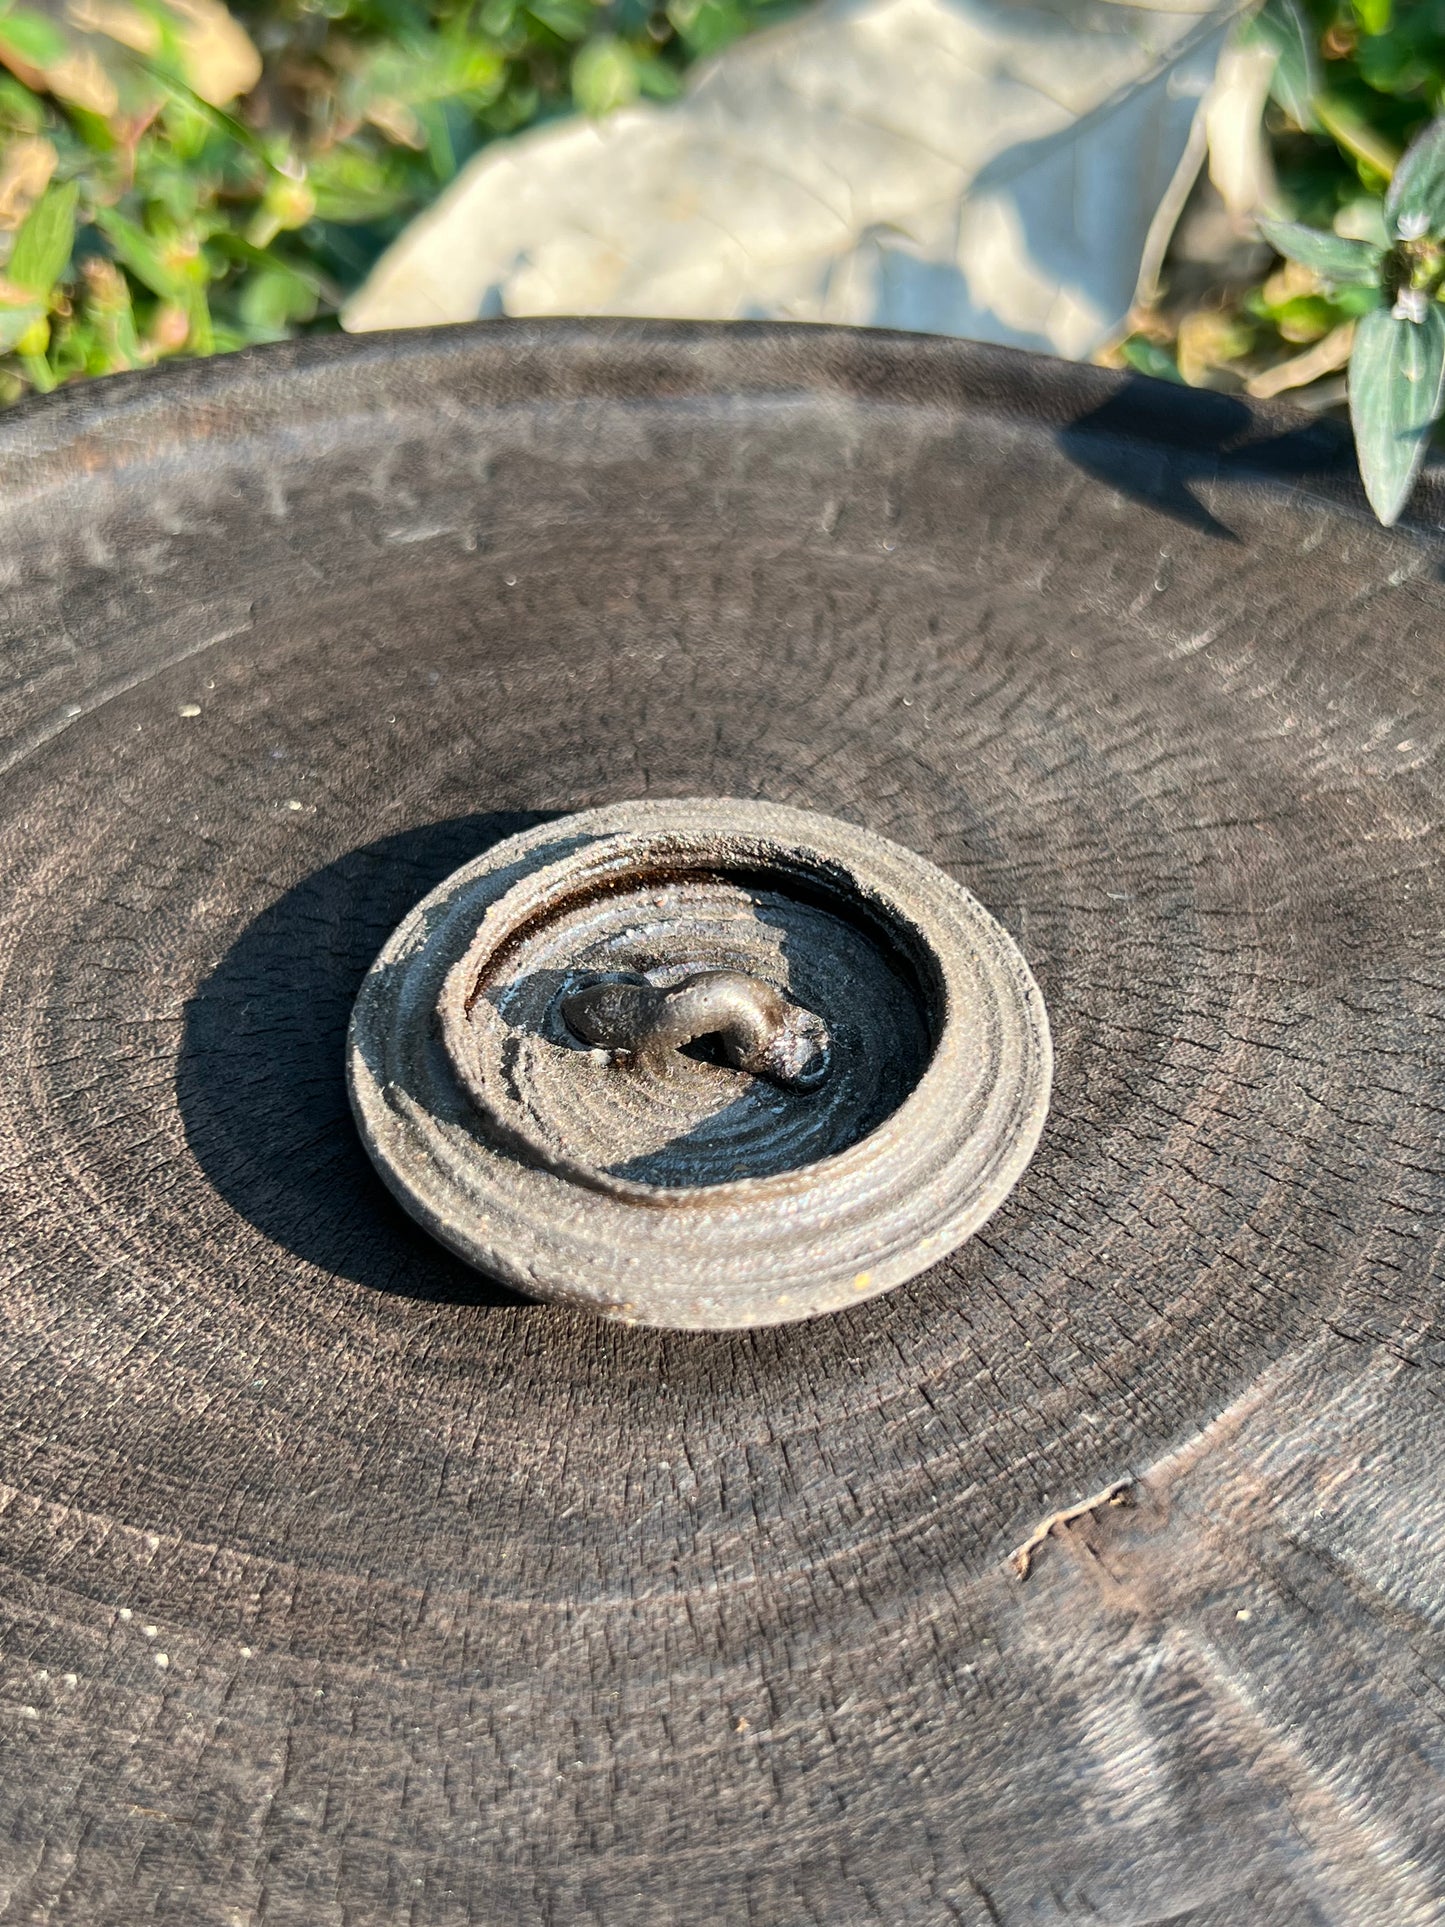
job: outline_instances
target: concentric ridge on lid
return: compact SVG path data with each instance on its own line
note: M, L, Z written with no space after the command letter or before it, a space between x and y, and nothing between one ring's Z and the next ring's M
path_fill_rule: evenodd
M1047 1113L1051 1045L1041 995L1012 940L964 888L920 856L845 822L770 804L721 798L615 804L537 827L482 854L419 903L389 940L358 994L347 1049L352 1106L372 1159L407 1210L462 1256L532 1296L563 1300L624 1321L703 1328L782 1322L845 1306L905 1280L959 1244L995 1210L1026 1167Z

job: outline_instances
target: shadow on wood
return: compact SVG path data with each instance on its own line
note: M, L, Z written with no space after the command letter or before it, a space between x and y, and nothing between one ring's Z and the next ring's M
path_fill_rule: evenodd
M177 1095L190 1148L220 1194L265 1235L314 1266L378 1289L440 1302L520 1304L515 1294L462 1264L410 1221L380 1183L358 1140L344 1086L344 1042L355 992L381 945L408 909L456 867L544 817L536 813L496 812L434 824L379 840L323 867L293 887L252 921L188 1004L176 1075Z

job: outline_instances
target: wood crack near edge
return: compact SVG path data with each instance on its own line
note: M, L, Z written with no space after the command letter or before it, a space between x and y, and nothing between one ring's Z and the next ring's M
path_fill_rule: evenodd
M1136 1482L1132 1476L1125 1476L1072 1506L1053 1512L1040 1522L1028 1538L1009 1555L1008 1563L1014 1568L1020 1580L1028 1579L1035 1555L1056 1528L1095 1511L1106 1505L1117 1506L1125 1503Z

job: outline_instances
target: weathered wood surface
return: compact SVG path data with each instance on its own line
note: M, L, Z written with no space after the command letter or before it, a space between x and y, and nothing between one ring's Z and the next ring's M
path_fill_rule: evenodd
M1445 1569L1440 1319L1445 641L1438 485L1409 532L1368 522L1335 433L1098 375L922 339L560 325L310 344L78 391L0 422L6 673L0 692L0 1247L5 1275L0 1530L0 1922L135 1927L726 1923L1429 1922L1445 1896ZM347 1118L340 1049L351 996L406 906L489 839L543 813L631 795L767 795L865 822L953 870L1013 931L1043 982L1059 1051L1054 1114L1022 1189L959 1258L855 1313L744 1336L635 1333L507 1298L436 1249L386 1200ZM1057 1526L1021 1581L1008 1556L1044 1517L1123 1482L1125 1500Z

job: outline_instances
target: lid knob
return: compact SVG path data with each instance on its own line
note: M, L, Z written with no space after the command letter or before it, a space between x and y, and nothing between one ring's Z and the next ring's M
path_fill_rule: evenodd
M827 1075L830 1049L827 1027L819 1016L787 998L771 984L744 972L715 969L694 972L668 990L642 981L606 981L567 997L561 1009L568 1026L584 1041L609 1050L623 1060L644 1059L664 1069L671 1054L702 1039L717 1037L727 1064L797 1091L816 1089Z
M532 1296L562 1300L622 1321L688 1327L733 1327L786 1321L840 1308L899 1283L950 1252L996 1209L1027 1165L1047 1112L1052 1047L1041 995L1014 943L977 900L931 862L856 826L776 805L722 798L616 804L542 825L489 850L449 878L402 921L361 987L348 1038L352 1106L372 1159L405 1208L455 1251Z

